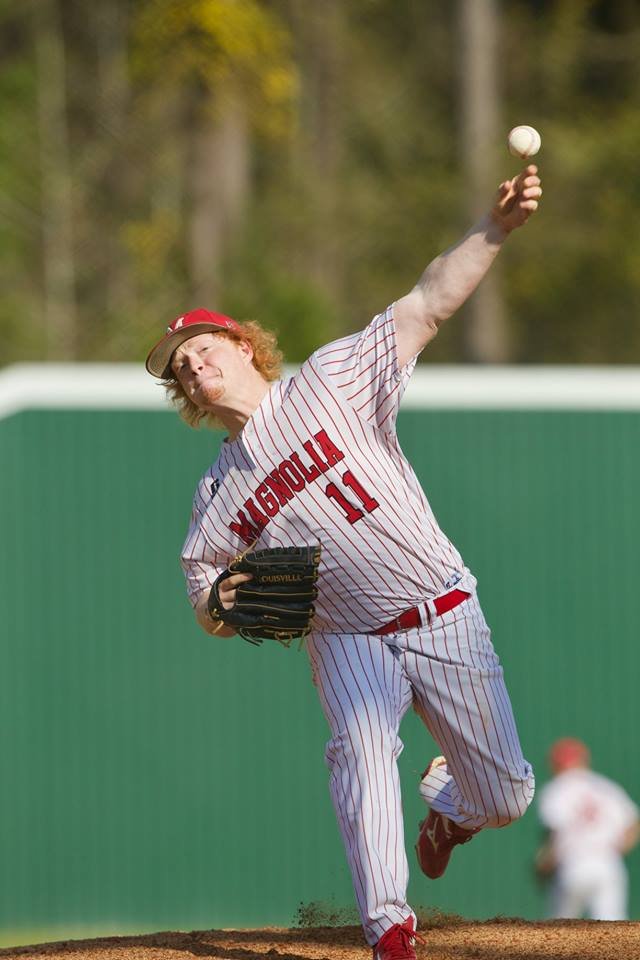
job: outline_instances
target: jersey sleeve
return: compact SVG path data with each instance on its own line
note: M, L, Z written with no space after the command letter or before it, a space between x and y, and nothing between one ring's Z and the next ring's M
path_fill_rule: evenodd
M621 826L621 830L625 830L632 825L638 820L640 811L635 803L621 786L617 784L612 784L618 814Z
M546 829L551 830L557 829L558 825L557 818L555 814L557 805L554 801L554 795L553 784L548 784L539 791L538 804L538 815L541 823Z
M228 554L221 550L217 549L205 532L205 520L207 499L205 495L206 486L209 479L206 475L200 482L194 496L190 523L186 539L181 552L181 564L185 576L188 598L194 608L204 590L208 593L213 583L228 565Z
M313 354L310 360L355 409L359 416L386 431L394 427L400 403L417 359L417 354L401 368L398 367L395 320L393 315L394 305L390 305L383 313L378 315L361 331L333 342L321 348Z

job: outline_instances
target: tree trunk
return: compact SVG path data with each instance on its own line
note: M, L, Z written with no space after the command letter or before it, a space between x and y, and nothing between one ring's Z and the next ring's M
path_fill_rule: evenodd
M122 0L94 0L89 9L96 24L95 34L98 41L98 95L96 108L103 137L102 143L103 159L99 173L98 194L105 199L104 209L101 263L103 267L103 293L107 319L133 316L135 309L135 290L130 267L130 260L123 246L122 226L133 207L135 192L130 161L128 155L129 129L130 86L127 58L127 12ZM120 331L120 337L131 329L129 324L115 323L112 328Z
M48 360L70 360L75 358L77 340L73 238L72 177L70 167L66 109L65 48L57 0L39 0L33 5L35 42L38 77L38 118L41 177L42 244L44 303L43 308L45 353Z
M250 168L250 150L248 118L245 102L240 94L230 84L219 92L215 110L206 102L200 102L192 115L189 167L187 181L189 195L188 238L190 281L193 304L215 308L221 293L221 266L244 215L249 188Z
M303 0L290 0L289 7L296 40L298 60L303 63L300 127L295 147L298 178L304 178L307 188L307 199L310 216L309 233L308 270L315 283L325 291L337 297L342 286L342 261L340 255L340 239L344 227L340 215L340 164L342 153L342 85L344 81L344 4L339 0L326 0L322 3L310 4Z
M497 69L497 40L499 29L495 0L459 0L459 18L461 41L461 103L460 154L463 158L465 191L468 198L469 220L475 220L487 209L497 185L495 174L498 143L503 140L499 127L499 103ZM500 265L498 260L470 300L465 311L465 354L474 362L494 363L505 362L509 355L506 314L500 285Z

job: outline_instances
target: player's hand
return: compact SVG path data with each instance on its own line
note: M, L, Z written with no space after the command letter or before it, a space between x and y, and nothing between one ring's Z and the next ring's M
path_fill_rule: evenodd
M500 184L491 213L492 219L507 233L520 226L524 225L533 213L537 210L542 192L541 181L538 175L538 168L533 164L529 164L518 176Z
M243 573L238 573L230 576L220 583L219 592L220 602L225 609L230 609L235 605L236 599L236 590L240 583L253 579L253 574Z
M551 843L547 842L540 847L536 853L534 861L534 869L539 879L547 879L553 875L557 868L557 861Z

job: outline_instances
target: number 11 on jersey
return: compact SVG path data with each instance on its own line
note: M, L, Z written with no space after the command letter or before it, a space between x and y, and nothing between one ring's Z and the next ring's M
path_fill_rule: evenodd
M330 482L325 489L325 494L336 502L344 511L347 520L350 524L354 524L365 515L363 510L353 504L335 483ZM372 513L379 505L378 501L371 497L355 477L352 472L348 470L342 475L342 483L353 491L367 513Z

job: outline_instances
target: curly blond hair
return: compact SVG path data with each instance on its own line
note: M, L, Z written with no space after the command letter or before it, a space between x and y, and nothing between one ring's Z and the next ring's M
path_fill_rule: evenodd
M270 383L279 379L281 375L283 356L278 347L275 334L262 328L256 321L239 322L240 331L230 330L215 332L214 336L227 337L238 342L247 341L253 349L252 364L265 380ZM216 428L222 425L218 418L211 412L200 409L187 395L177 379L172 378L162 381L170 401L176 407L181 418L190 426L197 429L201 425Z

